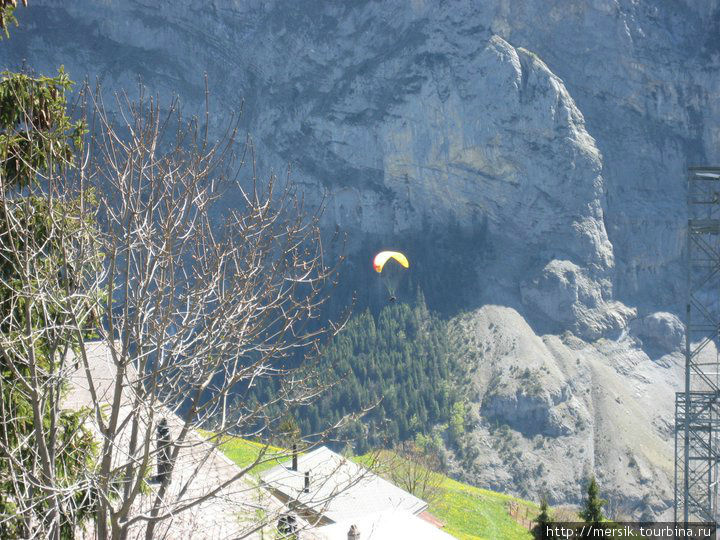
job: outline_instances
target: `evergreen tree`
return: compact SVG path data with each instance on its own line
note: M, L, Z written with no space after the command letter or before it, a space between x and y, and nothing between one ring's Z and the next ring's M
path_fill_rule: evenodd
M97 264L97 254L76 251L92 243L83 208L92 198L62 193L52 180L57 174L70 168L84 132L83 122L74 122L67 116L65 95L72 84L61 67L57 77L37 77L22 73L3 72L0 76L0 331L3 339L0 348L0 532L2 538L40 536L51 538L72 538L77 525L92 514L93 494L80 480L93 459L95 444L91 432L83 427L85 412L63 410L60 406L64 383L62 374L76 337L69 330L68 314L84 311L69 307L75 293L82 287L83 265ZM0 5L0 26L7 36L8 24L16 22L13 14L17 1L1 0ZM71 262L80 262L72 273L63 270L73 266ZM46 389L40 395L36 388Z
M605 518L602 511L602 506L607 502L599 497L599 491L594 474L589 479L587 490L587 497L584 503L583 508L579 514L582 519L587 523L593 525L600 524Z
M552 523L552 519L549 512L549 506L546 497L542 496L540 504L540 514L535 519L536 524L533 530L533 537L537 540L544 540L546 537L546 527Z
M0 28L6 37L9 37L9 26L12 24L18 25L14 13L17 6L18 0L0 0ZM22 5L27 6L27 0L22 0Z
M300 428L293 415L288 411L278 426L278 431L273 441L277 445L284 448L291 448L293 444L299 443L300 433Z
M330 383L339 381L321 401L298 412L299 423L304 434L317 433L338 420L343 412L354 413L371 408L361 421L367 426L373 426L368 432L369 441L354 440L355 452L362 453L361 448L381 446L391 448L420 434L431 434L435 426L446 424L453 440L460 438L464 430L466 408L461 401L457 377L464 372L457 365L462 352L449 334L448 325L427 309L422 291L418 287L414 306L400 302L384 307L376 317L368 309L351 319L343 332L334 339L324 351L321 368ZM364 437L364 431L353 429L343 429L340 436L345 437L356 434Z
M452 440L456 445L460 445L460 440L465 431L465 415L466 417L465 404L461 401L457 401L453 406L450 421L450 435Z

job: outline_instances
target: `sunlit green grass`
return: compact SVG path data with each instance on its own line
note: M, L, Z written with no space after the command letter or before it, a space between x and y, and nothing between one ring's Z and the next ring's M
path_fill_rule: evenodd
M277 447L271 446L237 437L227 435L222 438L219 446L220 450L229 458L239 466L243 468L247 467L253 464L260 454L264 449L264 454L258 463L249 473L256 476L273 467L289 458L288 452ZM209 436L209 431L204 433Z
M532 535L509 515L508 510L509 503L513 501L520 507L529 509L528 514L531 518L539 513L537 505L511 496L478 488L444 477L440 489L437 499L430 504L429 512L445 524L444 531L462 540L516 540L531 539ZM252 464L265 445L235 437L227 437L223 439L220 448L228 457L242 468ZM275 447L268 447L262 463L251 472L256 475L287 459L287 452ZM360 456L355 459L366 466L372 459L368 456Z
M532 520L539 512L539 508L536 504L504 494L483 489L456 481L443 475L437 497L430 502L428 511L444 524L443 530L462 540L500 540L531 539L532 535L509 514L509 503L516 502L523 516L528 508L528 518ZM367 455L354 458L361 464L369 466L374 457ZM391 459L403 459L384 450L382 454L391 455Z
M529 516L533 517L539 513L536 505L507 495L482 489L461 483L446 477L441 486L441 495L429 506L429 512L445 524L444 531L462 540L491 539L529 539L533 536L508 514L508 504L513 500L521 507L529 507Z

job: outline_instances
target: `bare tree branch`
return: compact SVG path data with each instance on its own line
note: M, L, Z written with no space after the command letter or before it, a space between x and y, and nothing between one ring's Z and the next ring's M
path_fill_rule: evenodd
M0 219L3 223L2 257L14 268L14 276L0 274L0 285L12 291L1 317L0 353L13 377L0 379L3 392L21 392L32 404L33 437L26 441L0 440L0 455L10 463L18 513L28 516L24 533L40 538L90 505L98 538L157 537L162 524L227 493L247 493L247 501L260 489L251 473L270 458L263 450L250 466L234 470L211 485L202 475L219 457L217 448L227 434L271 440L289 409L315 400L329 385L317 374L317 358L324 342L342 329L343 321L320 320L340 259L328 265L318 226L321 209L309 210L288 181L281 183L274 175L263 181L257 176L251 140L237 144L235 119L222 139L211 142L208 132L209 111L202 129L196 120L183 121L175 101L164 111L156 99L142 94L137 101L118 95L115 114L109 114L98 92L85 91L90 134L81 159L45 174L37 185L14 191L0 184ZM66 482L55 474L71 441L90 436L94 451L77 457L86 464L85 473ZM69 425L63 414L67 398L82 393L85 423ZM37 223L26 218L40 202L46 203L44 235L35 235ZM0 432L7 433L14 422L27 422L27 417L3 410ZM248 523L243 535L278 519L279 506L264 513L263 522ZM237 206L223 211L222 199L228 192L240 195ZM158 444L158 427L167 424L169 444ZM247 155L252 156L250 178L242 176ZM274 389L259 401L258 384ZM152 475L158 460L164 460L164 474ZM55 508L49 518L40 518L39 510ZM108 360L98 365L99 350Z

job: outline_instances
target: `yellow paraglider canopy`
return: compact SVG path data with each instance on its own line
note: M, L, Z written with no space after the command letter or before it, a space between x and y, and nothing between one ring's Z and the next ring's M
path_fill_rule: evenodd
M373 266L376 272L381 273L387 261L392 258L405 268L409 268L409 264L408 260L405 255L399 252L391 251L382 251L376 255L373 262Z

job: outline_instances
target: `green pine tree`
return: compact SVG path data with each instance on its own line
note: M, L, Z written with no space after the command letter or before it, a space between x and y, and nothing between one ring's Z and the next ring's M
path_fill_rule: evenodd
M546 538L546 527L552 523L552 519L549 512L549 506L546 497L542 496L540 504L540 513L535 519L536 524L533 530L533 537L537 540L542 540Z
M18 0L0 0L0 31L7 37L9 37L9 26L13 24L17 26L17 21L15 17L15 10L17 7ZM27 6L27 0L22 0L22 5Z
M322 369L331 388L319 408L298 411L298 418L312 417L315 431L319 431L339 420L342 411L354 413L370 408L363 418L365 424L378 426L362 435L369 439L361 443L363 447L383 446L388 448L413 438L419 433L432 433L436 426L446 425L454 440L460 439L464 432L467 409L462 400L456 379L462 370L458 368L458 361L463 356L459 345L449 335L447 323L426 308L422 290L418 287L415 306L399 302L385 307L375 316L368 309L352 318L343 332L334 339L323 352ZM307 435L307 422L302 421L301 426ZM357 440L353 442L357 451L361 442ZM346 436L350 433L346 429L342 436Z
M605 520L602 510L602 506L606 503L606 500L600 498L597 483L594 475L592 475L589 480L587 491L587 497L584 503L583 508L579 514L582 519L587 523L593 525L599 524Z
M80 199L56 191L51 197L43 187L50 184L50 178L71 167L85 130L83 122L72 122L66 111L66 94L72 83L61 67L57 77L39 77L6 71L0 74L0 278L0 331L4 337L0 357L0 404L3 420L0 432L0 447L5 455L0 456L0 538L39 536L58 539L74 537L76 526L92 515L94 495L89 488L78 488L84 473L92 465L96 444L90 431L83 426L86 412L68 411L61 407L63 384L58 375L77 337L74 332L62 330L72 326L67 319L71 297L68 293L82 286L83 262L73 269L67 265L73 247L91 244L85 215L80 208L93 198L88 194ZM8 24L16 22L14 16L16 1L0 0L0 28L7 34ZM98 264L98 253L87 253L87 265Z

